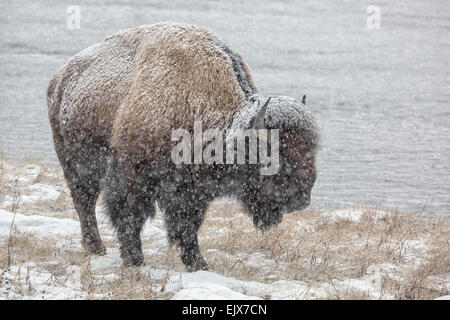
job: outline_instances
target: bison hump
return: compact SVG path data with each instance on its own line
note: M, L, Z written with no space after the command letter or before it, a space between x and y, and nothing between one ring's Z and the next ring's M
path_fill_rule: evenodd
M212 128L224 128L231 122L233 114L244 106L245 94L238 82L230 56L221 49L221 40L209 30L191 25L168 23L151 25L151 29L142 40L136 53L135 66L131 76L132 81L125 98L119 107L114 124L112 145L115 151L121 153L130 153L137 152L141 155L151 156L156 152L169 152L172 130L180 128L192 130L195 121L202 121L203 129Z

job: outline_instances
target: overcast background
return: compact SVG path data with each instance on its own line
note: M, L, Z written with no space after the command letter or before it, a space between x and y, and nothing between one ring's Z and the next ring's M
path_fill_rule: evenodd
M56 163L47 116L45 93L49 78L70 57L84 48L122 29L162 21L193 23L211 28L224 40L241 53L252 69L256 83L262 92L300 97L305 93L308 97L308 103L321 128L322 139L318 162L318 179L314 188L313 207L329 209L349 205L369 205L418 212L428 203L425 213L450 217L450 63L450 1L441 0L371 1L258 1L147 1L54 1L1 1L0 10L0 147L8 158L34 158ZM380 30L367 28L368 5L376 5L381 11ZM80 9L80 29L68 29L69 5L77 5Z

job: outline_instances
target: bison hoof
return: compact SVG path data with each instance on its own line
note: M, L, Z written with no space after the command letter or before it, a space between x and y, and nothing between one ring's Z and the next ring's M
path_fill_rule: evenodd
M82 245L84 249L90 253L98 255L105 255L106 253L106 248L102 242L101 240L97 241L86 241L84 238L82 241Z
M186 265L187 271L189 272L193 272L201 270L208 270L208 266L207 263L201 255L192 265Z
M123 256L122 257L123 261L123 265L127 267L138 266L142 266L144 263L144 258L142 254L138 254L140 255L129 256L131 255Z

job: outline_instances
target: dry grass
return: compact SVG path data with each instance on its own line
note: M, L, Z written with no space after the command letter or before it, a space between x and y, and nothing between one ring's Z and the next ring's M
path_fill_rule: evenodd
M20 213L28 215L41 215L44 213L47 215L56 215L61 218L68 218L77 219L77 215L74 210L72 200L60 167L52 165L40 163L34 160L10 161L1 158L1 153L0 156L0 203L6 195L12 196L17 189L24 199L34 195L35 191L27 189L31 186L38 184L49 185L57 188L60 192L58 198L54 199L33 199L33 201L22 201L20 208Z
M82 258L85 255L83 251L78 251L75 247L65 246L62 249L58 244L58 239L46 238L38 238L29 233L22 233L14 230L10 238L10 245L13 250L13 261L14 265L25 264L29 262L33 262L37 264L45 264L50 261L56 260L66 261L67 265L80 262ZM4 269L10 268L7 263L6 248L7 242L0 242L0 267Z
M0 200L1 202L4 194L5 194L4 185L5 166L5 162L4 158L3 153L0 148Z
M308 298L314 289L326 285L329 289L323 298L334 299L367 299L374 298L367 291L353 287L350 281L369 278L381 298L385 296L397 299L429 299L448 294L448 280L450 276L450 225L447 220L394 211L365 208L351 208L363 212L358 220L347 219L309 210L287 215L279 226L263 234L255 230L249 217L241 213L242 209L236 203L213 203L209 208L206 219L199 233L200 246L211 271L241 280L271 283L278 280L297 281L308 284L301 297ZM147 269L125 269L117 267L112 280L91 271L91 258L79 246L79 239L59 238L38 238L33 234L17 232L12 223L10 236L5 240L0 238L0 290L7 299L11 291L25 295L33 290L32 283L21 279L5 280L4 276L11 266L28 269L32 263L34 268L40 268L51 274L49 282L61 285L71 278L74 268L80 272L81 291L85 292L87 299L165 299L174 295L164 290L169 277L183 270L178 251L169 247L160 248L156 253L146 257ZM11 200L4 208L9 211L30 215L36 214L77 219L73 206L60 169L47 165L36 165L27 161L13 164L0 157L0 206L5 196ZM20 202L20 198L32 195L28 187L37 183L56 186L62 190L57 199ZM111 250L118 247L116 239L104 238L105 245ZM166 270L163 278L153 279L149 270ZM143 239L143 249L153 244L150 239ZM17 179L24 176L27 171L29 179Z
M113 299L126 300L149 299L153 300L160 299L169 299L172 295L166 293L155 289L158 285L159 281L154 280L149 273L137 268L127 268L121 267L116 270L117 277L113 280L105 281L104 277L93 275L91 268L89 257L82 270L82 278L83 290L88 293L86 299Z
M38 238L29 233L22 233L14 230L7 241L0 241L0 273L3 274L11 270L8 259L11 259L12 264L19 270L16 274L17 276L12 279L3 279L0 275L0 286L1 290L5 290L4 294L7 299L9 291L13 291L21 295L30 294L30 290L33 290L33 284L28 275L25 282L21 278L22 270L27 270L27 275L29 274L32 268L38 268L47 272L50 274L49 280L49 284L62 285L67 278L66 268L71 265L82 263L86 256L84 252L69 245L62 247L58 245L58 239L46 238ZM11 248L11 257L7 257L7 246Z
M394 211L388 211L380 217L379 210L365 209L359 221L348 219L336 219L310 211L288 214L279 226L263 234L255 230L247 216L239 214L240 210L236 205L224 204L217 204L210 208L209 216L201 231L201 245L204 252L213 252L206 255L211 269L223 274L245 280L299 280L311 283L326 282L333 286L333 281L343 281L347 279L355 279L367 275L369 267L386 264L396 265L396 269L384 276L379 290L400 299L429 299L447 294L447 289L442 280L450 275L450 257L449 253L450 233L450 225L447 221ZM361 298L368 296L363 292L356 294L353 289L348 291L336 290L329 298L345 299L352 298ZM266 262L263 269L248 262L253 258L257 252ZM222 232L224 225L228 226L226 232Z
M91 269L91 256L75 244L61 246L62 239L48 238L36 238L33 234L14 231L9 241L0 241L0 297L2 293L7 300L10 292L15 292L15 299L17 295L25 297L31 293L29 288L33 288L34 284L28 275L23 280L23 270L27 270L27 275L32 270L40 270L48 275L48 284L57 287L64 286L72 275L74 267L80 270L80 290L86 293L84 299L169 299L174 293L168 293L163 290L154 290L161 282L152 279L150 273L137 268L129 268L117 267L115 271L116 279L105 279L104 275L95 274ZM1 277L12 270L8 265L7 246L11 248L12 261L17 270L13 279Z

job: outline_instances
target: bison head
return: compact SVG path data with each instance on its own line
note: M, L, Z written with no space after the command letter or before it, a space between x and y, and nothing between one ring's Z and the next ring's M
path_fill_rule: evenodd
M315 160L319 137L318 129L311 114L306 108L306 100L304 96L301 102L293 98L281 96L273 96L269 97L258 94L252 96L243 110L233 123L232 127L239 128L268 129L279 129L279 164L277 172L271 175L261 175L258 165L248 165L243 169L245 173L240 176L242 187L241 192L239 196L253 218L255 226L261 230L265 230L281 222L283 214L304 209L308 207L310 203L311 190L316 178ZM272 140L267 136L268 142Z

